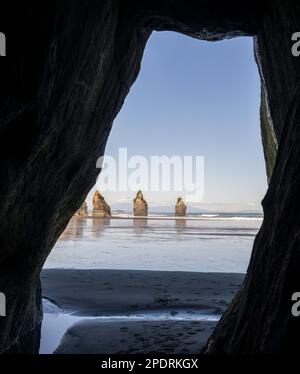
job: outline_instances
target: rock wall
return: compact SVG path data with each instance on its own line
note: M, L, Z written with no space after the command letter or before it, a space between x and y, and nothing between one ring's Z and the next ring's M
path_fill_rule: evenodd
M269 184L275 166L278 148L278 140L275 134L273 124L268 111L266 93L264 88L262 84L261 91L261 103L260 112L261 130L261 134L264 153L266 167L267 179Z
M291 37L294 32L300 29L300 3L292 0L282 2L275 0L265 18L262 29L259 31L256 42L256 54L266 95L269 118L279 143L276 163L271 177L268 191L263 203L265 218L261 229L255 241L252 255L246 278L242 288L223 317L204 351L208 353L250 353L299 352L298 338L300 329L300 319L292 316L292 294L300 290L299 266L300 262L299 242L300 226L300 203L299 199L300 175L300 60L292 56L291 51L292 44Z
M0 236L0 290L7 295L8 317L0 319L0 352L6 350L22 335L30 331L36 320L36 311L30 302L31 292L38 281L41 269L49 253L70 219L83 202L89 191L95 184L99 172L96 168L97 157L102 156L113 121L138 73L145 44L150 33L138 27L136 14L116 0L62 1L55 0L22 2L13 0L1 4L0 24L7 37L7 57L0 60L0 217L1 221Z

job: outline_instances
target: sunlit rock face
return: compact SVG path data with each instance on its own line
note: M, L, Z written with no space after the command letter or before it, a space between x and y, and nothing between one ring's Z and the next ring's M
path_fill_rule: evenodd
M106 202L104 198L99 192L100 191L96 191L93 197L93 216L102 218L111 217L111 210L109 206Z
M273 124L271 119L267 102L267 99L264 87L262 84L261 89L261 100L260 113L261 131L261 135L264 152L265 162L266 166L267 180L270 184L271 177L275 166L278 149L278 142L277 137L275 133Z
M175 208L175 216L179 217L183 217L186 216L186 210L187 208L182 198L180 196L177 200L177 202Z
M142 191L138 191L134 200L133 201L133 210L134 216L147 216L148 214L148 205L143 196Z
M255 50L264 92L263 114L264 144L270 179L269 190L263 203L265 219L255 243L252 258L243 287L223 317L204 351L208 353L263 352L300 351L297 338L300 320L292 317L290 310L291 294L299 290L300 184L300 127L299 60L291 55L291 34L300 30L300 13L298 0L249 1L163 0L110 0L21 2L17 0L1 2L0 25L6 31L7 57L0 60L0 219L0 291L7 296L7 318L0 318L0 352L6 351L41 323L41 293L38 286L40 271L53 246L94 185L99 171L96 167L97 160L103 153L112 124L139 72L145 45L153 30L166 30L177 31L195 38L213 41L237 36L256 35ZM145 213L145 204L141 204L141 212Z
M75 217L88 217L88 207L86 202L84 202L80 208L79 208L75 214Z

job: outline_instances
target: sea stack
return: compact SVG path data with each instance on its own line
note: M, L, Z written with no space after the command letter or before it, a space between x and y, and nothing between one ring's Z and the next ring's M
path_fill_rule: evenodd
M177 200L176 206L175 209L175 216L179 217L183 217L186 216L186 210L187 208L182 198L180 196Z
M96 191L93 197L93 216L102 218L111 217L111 211L109 206L106 202L104 198L99 192L100 191Z
M84 202L80 208L79 208L75 214L76 217L87 217L88 215L88 207L86 202Z
M134 216L147 216L148 214L148 205L143 196L142 191L138 191L134 200L133 201L133 210Z

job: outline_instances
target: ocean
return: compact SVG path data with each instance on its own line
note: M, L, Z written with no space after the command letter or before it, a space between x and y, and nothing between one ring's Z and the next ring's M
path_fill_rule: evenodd
M176 219L167 213L156 214L148 217L148 219L134 219L127 213L117 213L112 219L86 218L73 218L53 249L45 264L45 268L100 269L150 270L169 271L214 272L245 273L250 259L253 242L262 222L262 214L256 213L198 213L191 214L185 219Z

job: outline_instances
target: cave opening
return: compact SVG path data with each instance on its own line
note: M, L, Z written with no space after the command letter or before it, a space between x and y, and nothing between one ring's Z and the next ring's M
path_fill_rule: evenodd
M0 291L6 298L6 318L0 318L0 352L38 351L37 345L28 346L28 337L34 335L34 342L39 344L39 331L42 319L40 274L44 263L57 240L94 185L99 171L95 169L96 161L103 153L112 124L139 72L144 48L153 30L179 32L197 39L213 41L242 36L254 36L255 52L261 79L261 124L269 185L267 193L262 202L264 213L263 223L254 243L249 267L242 287L223 316L202 353L265 353L294 352L298 350L299 320L291 312L291 299L299 290L299 208L298 199L300 186L299 107L299 60L293 38L299 27L299 8L296 0L282 1L256 1L244 3L233 0L210 3L206 1L147 1L119 1L89 2L75 1L21 4L13 0L3 5L1 32L6 33L9 58L1 59L1 138L1 251L0 256L1 268ZM55 277L57 290L62 291L63 287L58 271ZM42 279L43 286L48 275L43 270ZM87 303L88 294L80 293ZM122 292L119 302L125 298Z
M183 157L188 156L194 158L200 153L204 158L204 199L198 202L187 203L187 217L171 221L177 197L185 195L186 191L152 191L142 184L136 183L135 189L108 190L111 185L100 179L88 195L86 208L94 218L76 217L72 219L47 260L42 281L47 284L47 272L54 268L71 268L113 271L110 280L101 277L103 289L107 291L123 280L125 270L134 272L129 277L137 277L136 282L143 282L141 272L146 271L158 272L223 273L222 282L226 285L222 290L226 295L213 305L214 312L203 310L204 300L194 306L189 305L184 307L167 293L179 285L172 277L156 292L152 306L145 303L136 308L133 300L130 306L136 319L140 314L147 318L152 309L156 309L156 319L165 319L168 315L176 321L181 319L195 320L198 313L213 319L219 318L238 289L249 262L254 238L261 225L262 215L260 204L267 187L266 176L259 124L260 81L253 53L252 38L240 38L212 43L204 42L171 32L153 33L146 47L140 74L115 122L106 147L106 154L116 160L115 167L123 161L118 157L126 148L127 156L149 159L153 156ZM139 189L143 190L144 196L148 203L149 217L131 220L133 198ZM98 217L93 214L93 195L98 188L111 208L112 217ZM46 331L51 329L51 318L43 328L44 340L48 338L52 350L58 340ZM196 350L200 341L204 344L212 330L210 326L204 338L198 337ZM141 169L144 165L139 158L129 166L128 172L138 164ZM46 285L46 299L51 300L51 287ZM80 320L69 318L66 322L68 326ZM119 317L126 312L121 300ZM85 297L79 302L79 309L85 313L83 305ZM120 185L120 172L114 180ZM45 305L50 315L53 306ZM173 178L176 172L174 167L169 175ZM191 295L196 298L197 284ZM42 344L42 350L49 352L47 347ZM137 298L141 296L136 287ZM65 282L60 274L57 278ZM96 302L100 307L101 299Z

